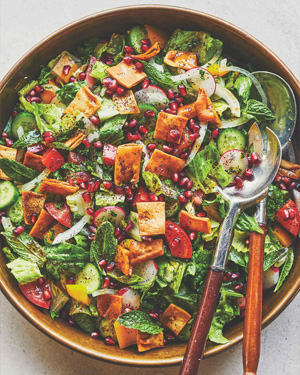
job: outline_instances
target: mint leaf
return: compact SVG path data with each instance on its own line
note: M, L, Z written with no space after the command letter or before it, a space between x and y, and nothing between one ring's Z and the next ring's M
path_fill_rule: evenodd
M157 322L153 322L153 321L148 314L142 311L136 310L121 314L117 320L119 324L124 326L127 328L131 328L139 330L141 332L145 332L151 334L158 334L163 331L164 328Z
M274 292L277 292L280 288L288 275L292 267L294 260L294 256L293 249L289 249L288 255L283 267L281 271L279 279L275 289Z

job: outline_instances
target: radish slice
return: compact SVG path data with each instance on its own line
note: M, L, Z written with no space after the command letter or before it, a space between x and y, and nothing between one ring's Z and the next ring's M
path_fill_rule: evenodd
M264 270L263 277L263 289L266 290L271 289L275 287L279 279L279 269L276 267L272 267L265 271Z
M216 86L215 95L225 100L228 104L230 106L231 112L234 116L239 117L240 117L241 112L240 111L240 104L236 97L232 94L232 92L224 87L223 87L218 84Z
M214 94L216 89L216 83L215 79L211 73L207 70L204 68L200 67L196 67L196 68L189 69L189 70L182 74L171 77L174 82L176 82L184 80L188 80L194 89L198 92L200 87L201 88L205 89L206 93L210 96Z
M117 290L113 289L109 289L103 288L105 289L101 289L97 290L94 292L92 294L93 297L98 297L96 296L108 294L113 295L117 294Z
M138 104L140 103L147 104L155 106L159 110L167 108L169 101L166 94L164 90L163 90L157 86L151 84L148 88L137 91L134 95L136 100Z
M237 175L241 176L246 170L248 167L248 160L246 154L240 150L236 149L231 150L227 151L221 156L220 161L220 163L225 171L228 173L233 177L237 176Z
M107 221L108 221L116 227L120 225L121 221L124 220L125 216L125 211L121 208L117 206L108 206L103 208L102 208L95 213L94 216L93 220L96 227L97 226L98 227L102 222Z
M124 310L126 308L130 308L134 310L135 310L139 309L140 305L140 296L138 292L137 291L130 288L123 294L122 299L122 310Z
M200 127L199 136L194 143L194 144L190 153L186 161L185 166L189 164L191 162L198 152L205 137L205 136L207 129L207 123L200 123Z
M133 274L140 276L144 280L138 284L144 284L150 282L154 280L158 272L158 266L156 262L152 260L147 260L147 261L134 267L133 270Z
M66 231L57 235L53 242L53 245L58 244L64 242L72 238L80 232L86 224L90 222L91 217L88 215L84 215L80 221L79 221L72 227Z

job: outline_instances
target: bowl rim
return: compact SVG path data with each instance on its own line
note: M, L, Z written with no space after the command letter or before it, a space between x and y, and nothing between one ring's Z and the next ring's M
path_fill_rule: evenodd
M12 67L3 78L0 83L0 93L18 68L32 53L42 45L51 39L58 36L66 31L78 26L80 24L96 18L100 16L112 16L117 13L127 12L131 10L166 10L179 11L185 14L194 15L204 18L209 21L214 22L231 31L241 35L251 43L259 46L269 54L275 62L294 82L298 92L298 96L300 96L300 83L296 77L281 59L264 44L247 32L231 23L216 16L194 9L176 6L176 9L171 5L158 5L145 4L141 5L130 5L122 7L117 7L90 14L69 23L53 32L37 43L22 56ZM64 337L56 333L49 328L37 318L29 313L24 305L20 304L17 298L12 294L10 285L5 283L0 276L0 289L4 295L8 300L24 318L46 335L54 340L70 349L95 359L102 360L106 362L132 366L144 366L151 367L179 365L184 357L178 356L166 359L151 359L145 360L142 355L139 359L127 358L121 358L117 355L110 355L104 354L96 350L86 348L85 346L76 344L71 340ZM286 294L271 310L263 319L262 324L263 329L272 322L291 302L300 290L300 277ZM215 355L236 345L242 341L243 333L241 333L228 343L210 348L205 352L204 359Z

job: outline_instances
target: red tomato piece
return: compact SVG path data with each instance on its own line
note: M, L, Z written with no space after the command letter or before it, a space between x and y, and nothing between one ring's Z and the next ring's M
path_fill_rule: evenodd
M44 144L40 143L36 143L36 144L31 145L27 147L27 151L33 153L38 153L43 151L47 149L47 148Z
M289 231L292 235L297 236L300 226L300 217L299 212L295 204L291 199L287 203L278 210L275 216L275 218L283 227Z
M149 197L149 191L145 186L141 185L140 185L137 190L134 196L133 205L136 205L137 202L149 202L151 201Z
M64 165L65 161L63 157L57 150L53 148L49 148L44 154L42 158L42 162L44 166L50 170L52 172L54 172L61 168Z
M103 161L104 165L114 165L117 151L117 147L113 145L109 144L104 144L103 151Z
M90 173L85 171L74 172L70 171L69 170L68 177L68 183L73 184L79 184L83 182L85 182L91 179L92 177Z
M178 225L172 222L166 221L166 226L165 237L169 247L171 253L174 257L185 258L192 258L192 247L191 242L186 232Z
M86 71L86 77L85 79L87 83L87 87L90 89L92 89L95 83L95 81L94 77L92 77L90 73L91 73L93 65L95 64L97 60L96 57L92 56L90 58L88 67Z
M78 165L83 162L87 160L84 156L72 151L71 151L68 156L67 161L76 165Z
M49 214L56 220L63 225L69 228L72 226L72 213L69 207L66 202L65 202L63 206L62 207L58 207L53 203L47 203L46 202L45 207Z
M37 280L23 285L19 284L18 284L20 289L26 298L34 304L38 306L47 309L51 308L50 307L51 299L45 299L44 293L45 289L51 292L51 288L49 280L45 280L44 284L40 285L39 280Z

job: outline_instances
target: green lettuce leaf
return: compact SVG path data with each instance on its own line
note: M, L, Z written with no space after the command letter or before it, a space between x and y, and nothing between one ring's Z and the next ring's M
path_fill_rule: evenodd
M219 235L220 223L215 221L212 219L210 219L211 225L211 233L204 233L202 236L203 240L205 240L207 242L211 241L215 238L218 238Z
M100 128L100 133L99 137L101 141L105 143L109 143L117 146L123 143L124 139L123 126L127 118L127 115L118 115L106 121L105 121L104 125Z
M279 290L283 283L286 278L290 272L291 269L293 265L294 259L294 254L293 249L289 249L288 253L287 258L280 273L279 279L274 290L274 292L277 292Z
M67 106L73 101L77 93L82 87L83 85L87 85L85 81L79 81L75 82L71 82L62 86L62 88L61 88L56 91L56 95L59 100L64 104Z
M180 287L185 273L186 268L186 264L184 263L172 260L162 259L160 259L156 262L158 262L159 270L158 275L160 279L166 283L165 285L171 288L176 293L178 293Z
M145 61L142 61L143 66L144 66L143 70L151 81L152 84L157 84L157 85L165 90L167 90L173 87L174 86L174 82L173 81L169 76L164 73L160 72L156 67L149 63Z
M276 118L271 110L265 105L263 103L253 99L248 100L248 101L246 106L242 112L242 116L245 118L249 119L253 118L254 119L258 122L265 121L271 122L275 120Z
M159 195L163 193L161 188L162 184L160 179L156 174L146 171L148 172L143 172L143 174L142 175L146 186L149 190L157 195Z
M223 168L221 164L218 164L210 173L209 175L215 179L222 188L226 187L226 186L232 182L232 176L226 172Z
M36 280L43 276L41 273L39 268L36 263L30 262L26 260L19 258L17 258L17 259L7 264L7 266L11 271L14 276L18 282L19 283L23 285Z
M249 246L246 246L245 241L249 238L250 234L250 232L248 231L241 231L237 229L235 229L234 232L234 234L232 242L232 248L234 249L238 252L242 252L244 253L249 251Z
M204 199L202 203L203 208L204 207L212 205L216 205L217 210L220 218L223 219L225 218L227 212L227 208L228 204L221 195L222 194L218 194L215 199L211 201L209 200Z
M269 187L267 199L267 218L272 221L274 221L274 218L276 213L289 199L289 192L281 189L279 188L275 185L271 184Z
M234 86L235 90L236 89L239 96L244 103L247 103L248 99L249 99L252 82L251 78L241 75L239 75L235 81Z
M22 184L26 183L32 180L36 177L37 177L39 173L33 169L29 168L22 164L17 162L17 161L6 158L1 158L0 161L0 169L9 177L13 180Z
M134 310L123 314L118 317L117 322L121 325L126 327L127 328L131 328L139 330L141 332L143 332L151 334L157 334L163 331L164 329L160 323L158 322L154 322L147 313L138 310Z
M102 81L105 78L109 76L107 72L106 74L106 70L109 66L100 61L96 61L92 68L91 76L94 77L94 78Z
M248 215L244 212L242 212L238 217L236 224L236 229L238 229L240 231L247 231L261 233L261 234L264 233L263 231L258 224L255 218Z

